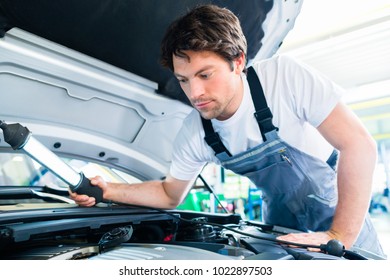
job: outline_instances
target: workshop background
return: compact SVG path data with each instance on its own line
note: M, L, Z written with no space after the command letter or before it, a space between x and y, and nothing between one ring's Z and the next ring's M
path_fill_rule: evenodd
M390 5L388 0L357 1L353 0L317 0L305 2L292 30L287 36L279 51L293 56L323 73L348 90L345 101L362 121L377 143L378 149L378 160L375 173L371 204L369 211L386 254L390 256L390 200L389 196L390 176ZM200 179L181 207L187 209L215 212L228 211L238 213L247 218L261 220L261 192L251 185L247 178L240 177L217 166L210 165L205 167L202 175L210 185L205 185ZM209 188L215 192L217 196L210 195Z

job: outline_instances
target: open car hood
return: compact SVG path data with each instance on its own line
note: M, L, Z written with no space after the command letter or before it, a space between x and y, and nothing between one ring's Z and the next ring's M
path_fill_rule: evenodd
M158 64L160 41L169 23L195 5L209 2L228 7L240 17L248 42L248 60L267 58L273 55L292 26L302 4L302 0L288 1L256 0L230 1L146 0L142 1L44 0L0 0L0 119L8 124L19 123L28 128L36 139L58 155L92 161L128 172L141 180L159 179L167 173L171 158L172 143L184 119L191 109L172 75ZM252 260L277 259L376 259L381 258L368 252L347 252L342 247L334 254L307 251L305 246L289 248L275 237L297 231L241 219L239 214L202 213L195 211L174 210L168 211L108 203L101 203L94 207L84 208L75 204L53 203L48 196L42 196L42 190L48 186L34 186L31 182L26 189L33 194L40 193L38 202L49 200L51 203L31 203L30 195L25 203L20 202L27 198L25 188L9 188L5 186L0 193L7 203L0 206L0 259L62 259L147 259L151 260L174 259ZM8 152L12 149L0 133L0 152Z
M303 1L276 1L268 0L234 1L174 1L170 0L124 1L39 1L39 4L28 0L0 0L0 119L10 123L18 122L27 127L40 142L59 155L83 158L112 166L134 175L141 179L158 179L166 174L171 159L172 143L186 115L192 110L171 73L158 64L160 41L169 23L195 5L210 2L230 8L239 16L248 41L248 61L269 57L275 53L286 35L292 27ZM0 133L0 149L12 149L4 141Z

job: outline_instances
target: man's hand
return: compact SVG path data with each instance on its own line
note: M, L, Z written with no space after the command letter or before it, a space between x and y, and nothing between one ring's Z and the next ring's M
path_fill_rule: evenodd
M325 231L327 232L323 232L301 233L291 233L286 235L280 236L276 239L291 242L305 244L316 245L327 244L329 240L333 239L337 239L337 236L331 232L329 231ZM308 248L309 251L319 251L319 249L315 248Z
M88 207L94 206L96 202L94 197L89 197L88 195L82 194L78 194L74 192L69 191L70 195L70 198L74 200L77 204L81 206ZM107 188L107 183L99 176L93 177L95 178L90 179L91 184L101 188L103 191L103 196L104 198L104 193Z

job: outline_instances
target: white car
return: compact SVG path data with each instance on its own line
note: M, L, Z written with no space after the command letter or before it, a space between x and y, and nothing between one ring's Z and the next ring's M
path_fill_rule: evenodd
M294 230L242 219L240 215L232 213L211 213L182 210L165 211L156 209L119 205L103 201L94 207L81 208L68 198L68 186L77 187L77 179L100 174L107 180L132 182L159 179L167 173L171 158L172 143L186 115L192 110L171 73L159 65L159 48L161 39L168 24L191 7L202 2L222 3L238 15L248 40L248 53L249 65L253 60L269 57L274 54L293 25L302 5L302 0L292 1L253 0L239 1L91 1L40 1L38 5L29 0L17 1L0 0L0 123L3 130L0 137L0 259L238 259L378 259L368 252L352 252L341 249L341 253L308 251L305 247L289 247L274 240L277 236ZM8 142L20 128L26 141L34 141L35 145L31 150ZM61 168L70 168L70 174L61 175Z

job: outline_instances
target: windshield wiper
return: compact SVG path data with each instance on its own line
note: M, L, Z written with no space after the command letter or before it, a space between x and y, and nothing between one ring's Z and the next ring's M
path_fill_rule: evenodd
M48 198L53 200L58 201L64 202L70 204L76 204L73 200L68 198L61 195L45 192L44 191L45 187L1 187L0 190L0 199L6 199L4 200L10 199L14 200L16 199L20 199L39 198L46 199Z
M49 193L41 192L35 190L31 190L32 193L36 196L40 198L52 198L50 199L61 201L70 204L75 204L75 201L66 197L65 197L58 195Z

